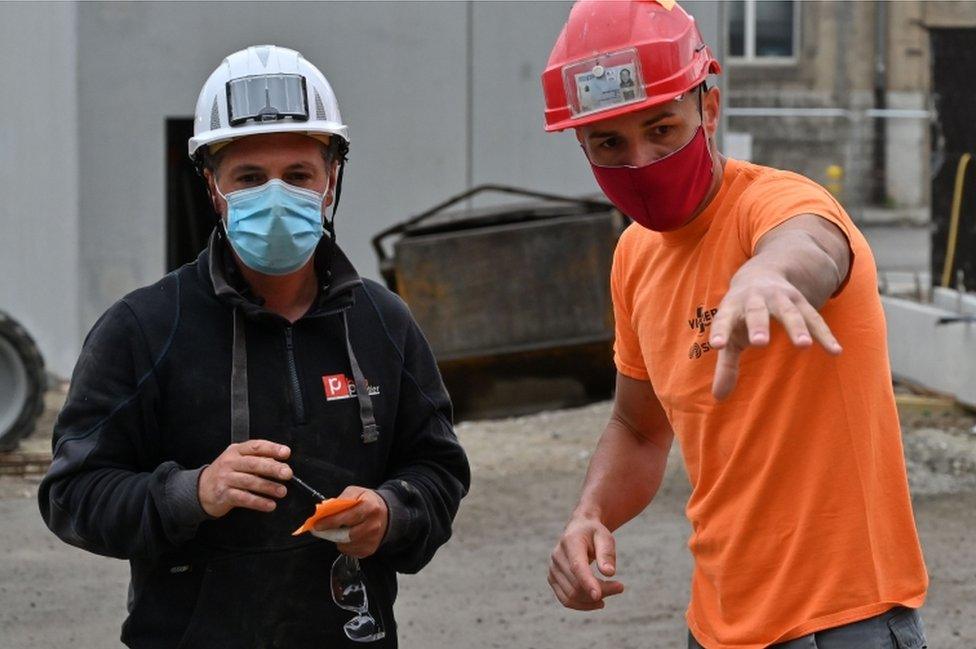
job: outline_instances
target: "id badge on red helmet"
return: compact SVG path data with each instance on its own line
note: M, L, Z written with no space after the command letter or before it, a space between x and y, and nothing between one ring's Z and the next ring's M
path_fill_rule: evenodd
M603 54L567 65L563 69L564 86L566 90L567 102L574 117L577 117L637 102L643 101L646 97L637 50L632 48Z

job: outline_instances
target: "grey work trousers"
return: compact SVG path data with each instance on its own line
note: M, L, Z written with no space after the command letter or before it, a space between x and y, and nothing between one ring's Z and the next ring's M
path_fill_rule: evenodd
M923 649L927 647L922 620L916 610L902 607L896 607L880 615L849 624L820 631L782 643L770 645L770 649ZM705 649L689 632L688 641L688 649Z

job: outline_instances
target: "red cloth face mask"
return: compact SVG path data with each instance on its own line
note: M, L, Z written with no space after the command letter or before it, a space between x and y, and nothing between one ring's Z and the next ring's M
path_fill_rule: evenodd
M601 166L590 162L595 177L603 192L619 210L639 224L654 231L669 231L677 229L686 224L707 193L712 181L714 169L703 126L700 126L691 140L679 149L664 157L640 167L622 166Z

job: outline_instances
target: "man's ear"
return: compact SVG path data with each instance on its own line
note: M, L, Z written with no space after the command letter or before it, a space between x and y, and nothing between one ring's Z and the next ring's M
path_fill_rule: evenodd
M328 185L326 189L325 199L323 205L325 207L331 206L334 202L335 192L337 183L339 163L338 160L333 160L330 164Z
M717 86L711 88L704 94L703 99L704 126L707 138L712 138L716 135L719 124L720 112L720 91Z
M207 185L208 196L209 196L213 210L219 217L223 218L225 203L216 190L216 181L213 172L209 169L204 169L203 175Z

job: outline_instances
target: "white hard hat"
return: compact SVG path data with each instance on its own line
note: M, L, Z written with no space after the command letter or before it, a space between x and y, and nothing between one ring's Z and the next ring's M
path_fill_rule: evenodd
M348 127L343 124L336 99L330 84L323 74L297 51L272 45L250 46L228 56L207 79L197 101L194 123L194 135L189 140L189 154L192 158L201 147L230 141L245 136L267 133L297 132L322 137L338 136L348 144Z

